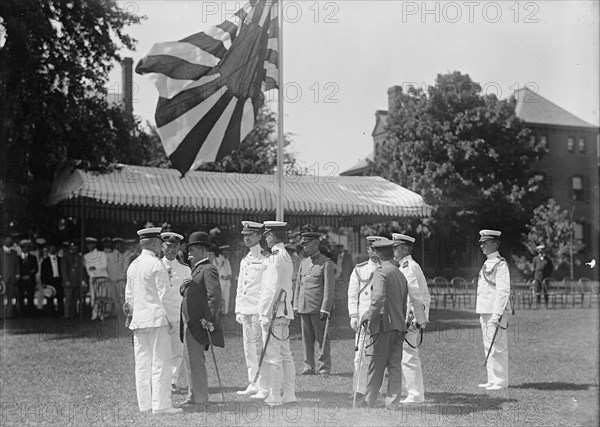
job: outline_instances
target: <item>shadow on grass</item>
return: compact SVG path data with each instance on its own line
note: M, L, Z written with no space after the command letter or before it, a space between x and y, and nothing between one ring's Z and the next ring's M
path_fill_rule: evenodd
M542 383L525 383L520 385L514 386L510 386L510 388L525 389L548 390L554 391L558 390L565 391L580 391L587 390L594 385L590 384L581 384L558 382L544 382Z
M427 403L421 404L421 411L434 413L439 412L439 407L456 408L463 415L479 412L501 410L504 403L514 403L519 401L517 399L492 396L485 394L456 393L448 392L430 392L426 394ZM428 402L433 399L433 402Z

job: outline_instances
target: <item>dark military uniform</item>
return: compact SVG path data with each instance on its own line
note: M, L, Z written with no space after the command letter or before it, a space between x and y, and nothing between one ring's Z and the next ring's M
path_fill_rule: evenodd
M315 371L314 343L316 338L320 348L322 344L326 320L321 320L321 313L330 314L333 302L335 287L334 268L333 261L319 252L313 256L306 258L301 262L297 277L293 303L294 310L301 316L301 324L304 353L304 371ZM317 372L329 374L331 367L330 343L326 341L323 354L318 358Z

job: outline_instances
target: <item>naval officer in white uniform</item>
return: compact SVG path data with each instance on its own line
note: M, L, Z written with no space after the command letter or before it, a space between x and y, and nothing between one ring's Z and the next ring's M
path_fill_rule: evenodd
M481 249L486 259L479 273L478 279L476 313L480 314L480 321L482 329L485 355L490 348L495 331L499 327L487 364L487 382L478 386L488 390L499 390L508 387L509 382L508 371L507 321L506 312L510 307L509 299L510 293L510 275L507 262L499 253L500 240L501 232L496 230L481 230L479 240Z
M182 412L182 409L172 407L171 394L171 339L169 334L173 332L174 319L170 319L164 304L166 292L169 282L167 271L158 257L162 243L160 226L138 230L142 252L131 264L128 269L125 296L126 305L132 317L129 327L134 331L134 344L136 388L139 408L142 412L152 410L153 414L173 414Z
M256 394L261 387L266 393L268 385L264 383L264 377L259 375L258 384L253 383L258 369L259 357L262 347L262 342L258 311L258 304L261 291L262 278L266 256L259 242L262 236L262 230L263 224L250 221L242 221L242 233L244 245L249 249L248 254L241 260L236 293L235 307L236 321L242 326L244 354L247 368L248 384L247 389L236 392L237 394L246 396Z
M379 236L366 236L367 244L367 251L369 258L367 261L357 264L353 270L349 281L348 292L348 310L350 318L350 327L359 335L358 325L359 320L369 307L371 302L371 279L376 268L380 266L376 252L372 248L373 242L385 239ZM358 345L359 351L355 351L354 360L354 373L358 372L358 377L354 377L354 387L356 388L357 398L362 398L366 391L368 365L364 354L363 353L361 366L358 367L363 338L360 335ZM353 398L354 390L350 397Z
M410 322L403 346L402 371L403 378L402 385L402 393L407 395L400 403L424 403L424 391L422 369L418 348L423 333L414 327L414 308L409 298L407 305L407 323ZM428 289L426 279L420 265L411 257L415 238L404 234L395 233L391 236L398 245L394 248L396 261L398 261L400 270L407 279L409 289L413 288L418 293L423 304L427 320L429 320L429 310L431 298Z
M181 285L185 282L191 281L191 268L176 258L184 237L178 233L170 232L164 232L160 234L163 241L162 245L162 249L164 256L161 261L166 269L169 279L169 285L166 289L166 293L164 303L169 319L173 319L173 325L175 333L171 333L172 369L172 392L182 392L187 391L188 387L187 374L185 367L184 356L184 346L179 336L178 332L180 328L180 315L181 305L183 298L180 292Z

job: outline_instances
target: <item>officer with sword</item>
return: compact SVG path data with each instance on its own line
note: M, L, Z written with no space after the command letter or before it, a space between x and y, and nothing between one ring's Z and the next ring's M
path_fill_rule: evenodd
M367 246L367 251L369 258L367 261L357 264L352 273L349 281L348 292L348 310L350 318L350 326L356 333L356 345L354 361L354 381L353 392L348 398L353 400L362 398L366 390L367 373L368 365L361 362L365 359L359 350L363 345L362 338L364 334L361 335L358 327L360 318L367 310L371 301L371 279L376 268L380 265L376 253L372 247L373 242L384 239L383 237L377 236L366 236Z
M509 383L508 370L508 351L506 330L508 326L505 312L511 308L509 300L510 294L510 275L507 262L499 253L500 240L501 232L496 230L486 230L479 231L480 237L479 241L481 249L486 259L479 273L478 280L476 308L476 313L480 314L480 320L483 336L484 350L486 354L487 382L477 386L492 391L507 388Z
M424 403L424 391L422 370L418 347L422 341L424 325L418 330L415 325L414 306L414 295L418 294L424 308L426 319L429 320L429 310L431 298L429 293L426 279L420 266L412 257L413 246L416 238L403 234L393 233L392 238L396 243L394 250L394 258L398 262L400 270L406 278L409 291L409 299L407 307L407 332L404 338L402 364L402 393L407 396L400 403Z
M291 258L286 249L284 243L286 239L286 222L276 221L264 221L265 239L271 251L271 255L264 261L265 265L262 278L262 285L258 303L258 312L262 334L263 349L254 383L261 374L269 390L264 390L259 386L259 392L253 395L250 399L260 399L270 406L279 406L285 403L296 402L295 389L295 369L292 353L290 348L289 329L289 323L294 317L292 305L293 290L292 283L293 266Z

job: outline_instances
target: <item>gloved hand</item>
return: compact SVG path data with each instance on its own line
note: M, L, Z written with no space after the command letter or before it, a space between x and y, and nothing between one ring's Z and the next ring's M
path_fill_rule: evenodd
M364 316L363 316L360 321L359 324L360 327L362 327L368 323L369 321L369 319Z
M329 314L323 311L321 311L320 314L320 320L327 320L329 316Z
M353 330L356 331L358 330L359 320L358 322L358 317L354 316L355 317L351 317L350 321L350 325Z
M205 319L201 319L201 324L203 328L210 332L212 332L214 329L214 324L211 322Z
M490 323L495 327L500 327L500 321L499 317L493 316L492 317L489 322Z
M133 310L131 306L126 302L125 302L122 307L123 311L126 316L132 316L133 312Z
M243 315L238 313L237 313L235 318L237 323L240 324L244 323L243 322Z

